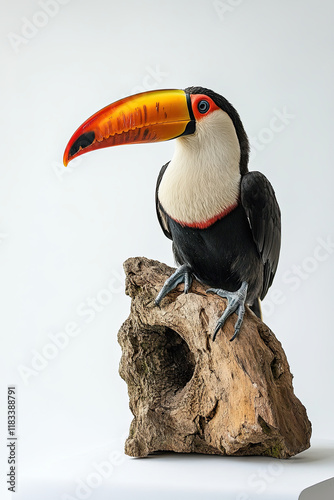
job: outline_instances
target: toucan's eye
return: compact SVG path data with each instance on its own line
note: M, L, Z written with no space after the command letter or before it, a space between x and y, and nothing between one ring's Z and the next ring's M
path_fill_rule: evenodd
M201 100L200 102L199 100L198 106L197 106L200 113L203 114L207 112L209 110L210 106L209 102L205 100Z

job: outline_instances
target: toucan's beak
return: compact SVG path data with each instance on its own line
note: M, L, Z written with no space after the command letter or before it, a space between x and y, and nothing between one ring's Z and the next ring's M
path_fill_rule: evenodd
M195 120L192 112L190 95L181 90L159 90L146 92L122 99L100 110L82 124L72 136L65 150L63 161L65 166L73 159L82 154L97 149L115 145L166 141L187 134L195 133Z

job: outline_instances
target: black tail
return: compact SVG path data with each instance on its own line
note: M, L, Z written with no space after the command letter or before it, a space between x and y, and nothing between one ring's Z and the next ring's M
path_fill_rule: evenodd
M255 313L256 316L262 320L262 315L260 303L260 299L258 298L257 298L252 305L249 306L251 310Z

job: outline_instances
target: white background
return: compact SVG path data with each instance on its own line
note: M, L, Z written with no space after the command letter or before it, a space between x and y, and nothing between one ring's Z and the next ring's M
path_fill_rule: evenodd
M124 295L122 262L131 256L143 255L173 265L170 241L165 238L156 219L154 201L155 182L161 165L171 158L174 142L105 149L82 157L65 169L62 165L62 153L72 133L89 116L107 104L135 92L158 88L183 88L190 85L202 85L224 95L238 110L253 145L250 169L262 171L272 182L282 210L282 247L280 263L274 284L263 305L265 320L283 344L294 376L294 390L308 410L314 437L334 439L332 294L334 247L323 242L334 242L332 137L333 131L333 2L308 0L277 1L251 0L123 1L84 0L40 1L1 1L1 93L0 233L1 431L5 430L6 385L17 385L19 477L53 475L53 463L67 458L84 477L91 468L82 457L126 435L131 420L126 386L117 373L121 351L116 339L118 329L129 313L130 299ZM57 350L50 336L72 328L78 334ZM5 435L0 448L2 474L7 473ZM55 355L32 371L37 354ZM94 311L88 300L97 299L99 311Z

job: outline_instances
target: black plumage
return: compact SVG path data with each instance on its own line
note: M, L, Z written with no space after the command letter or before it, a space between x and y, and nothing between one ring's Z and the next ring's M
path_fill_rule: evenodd
M207 95L231 117L239 140L241 153L239 166L241 175L239 201L238 206L227 215L204 229L184 226L172 219L165 211L159 200L158 192L161 181L169 163L163 166L158 177L156 189L156 206L158 218L164 234L173 241L173 251L177 265L187 264L191 269L192 274L200 281L209 286L230 291L237 291L245 280L248 284L247 301L257 315L260 315L259 300L264 298L273 280L277 268L280 250L281 230L280 210L272 186L265 176L259 172L248 172L248 158L249 150L248 139L238 114L234 108L226 99L210 90L199 87L190 87L185 91L194 94L198 93Z

